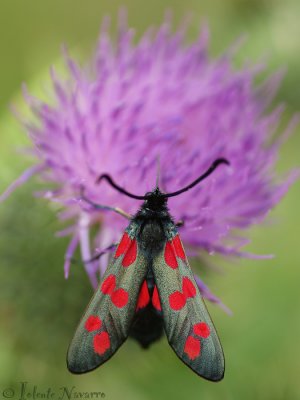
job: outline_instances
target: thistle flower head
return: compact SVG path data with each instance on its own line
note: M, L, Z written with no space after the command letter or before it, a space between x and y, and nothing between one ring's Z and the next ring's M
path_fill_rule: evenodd
M197 187L169 200L170 211L176 221L183 220L184 224L180 229L183 242L193 255L198 256L212 252L236 256L250 256L240 250L247 240L236 235L236 229L245 229L262 221L270 210L281 198L296 177L292 174L286 179L278 180L274 171L280 145L291 127L275 141L274 136L282 108L266 112L275 93L281 76L277 73L258 86L253 84L262 66L246 66L238 71L232 64L233 53L231 49L218 58L209 58L207 29L202 29L199 37L191 44L185 44L185 27L172 34L168 20L156 31L148 30L137 43L133 45L133 30L127 28L123 19L119 25L119 34L115 45L110 36L107 20L103 25L96 51L88 69L82 68L65 53L69 74L68 81L61 80L52 69L54 101L47 103L38 100L26 92L26 99L39 121L25 125L33 142L37 164L21 176L3 196L34 173L38 173L50 185L44 196L62 204L65 210L59 217L72 220L71 226L64 233L73 235L66 255L65 272L68 276L71 257L79 244L83 261L90 260L92 256L118 240L128 221L107 208L96 210L84 201L80 201L80 187L84 187L84 195L93 202L106 206L119 208L133 215L140 206L140 201L125 197L105 183L96 184L97 176L108 172L119 185L136 194L143 195L155 187L158 161L160 166L159 185L164 192L176 191L197 178L217 158L224 157L230 161L230 167L222 166ZM97 273L106 267L107 259L102 257L99 261L84 263L93 285L97 284ZM212 301L219 302L202 282L198 280L202 293ZM97 235L91 241L89 229L97 225Z

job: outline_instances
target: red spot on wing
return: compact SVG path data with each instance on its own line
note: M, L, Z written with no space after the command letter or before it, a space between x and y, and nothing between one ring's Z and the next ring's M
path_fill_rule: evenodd
M164 254L164 258L167 265L170 267L174 269L178 268L178 264L176 258L176 256L174 248L172 241L167 241L165 248Z
M150 300L149 290L148 289L147 283L148 282L144 281L141 287L138 298L136 310L140 309L146 307Z
M157 309L159 311L161 311L161 305L159 296L157 288L157 286L155 285L152 296L152 303L153 307Z
M131 242L131 240L127 232L126 231L123 235L121 240L118 246L114 257L117 258L121 255L125 253L129 247Z
M169 302L170 306L173 310L177 311L181 309L185 306L186 302L187 299L196 295L196 289L194 285L191 280L187 277L183 277L182 282L182 292L178 291L176 291L169 296Z
M133 239L128 249L125 254L124 259L123 257L122 263L123 267L127 267L131 265L131 264L135 262L137 255L137 243L135 239Z
M194 285L191 280L187 277L184 277L182 281L182 289L183 293L186 297L187 298L191 297L195 297L196 293L196 289Z
M107 332L101 332L101 333L94 336L93 341L94 350L97 354L102 355L110 348L110 340L109 336Z
M120 288L116 290L111 294L111 300L116 307L121 308L125 306L128 302L128 292L122 288Z
M201 344L199 340L191 336L188 336L185 344L184 351L191 360L193 360L199 356L201 351Z
M101 319L97 316L94 316L92 315L86 320L85 325L85 329L89 332L96 331L94 330L99 330L101 327L102 323Z
M186 259L185 254L179 235L176 235L173 240L174 249L175 249L176 256L182 259Z
M114 275L109 275L103 282L101 286L101 290L103 294L107 294L111 295L115 288L116 284L116 276Z
M116 289L116 276L111 274L104 280L101 286L101 290L103 294L108 295L110 296L111 300L116 307L121 308L125 306L128 302L128 292L124 289L122 288Z
M186 302L186 298L184 294L178 291L176 291L170 295L169 298L169 303L171 308L176 311L180 310L185 306Z
M200 322L200 323L195 324L193 328L194 333L198 336L205 338L209 337L210 333L210 329L208 325L204 322Z

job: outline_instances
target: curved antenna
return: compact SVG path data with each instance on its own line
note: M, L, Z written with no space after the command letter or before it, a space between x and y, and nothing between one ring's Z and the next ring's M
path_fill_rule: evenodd
M167 198L176 196L182 193L187 191L195 186L200 182L210 175L220 164L223 164L230 165L229 161L224 158L219 158L214 161L204 174L203 174L194 181L185 187L177 191L170 193L164 194L163 196Z
M213 162L206 172L199 177L194 181L185 187L175 192L165 194L161 194L161 198L167 198L176 196L182 193L187 191L195 186L200 182L210 175L220 164L230 165L229 161L224 158L219 158ZM101 174L96 181L97 184L104 179L113 187L118 191L126 195L131 198L139 200L145 200L149 198L149 196L141 196L135 195L127 191L123 188L116 184L111 177L107 174Z
M128 196L129 197L139 200L145 200L148 198L145 196L141 196L135 195L127 191L123 188L116 184L110 176L111 175L106 174L102 174L97 180L96 182L97 184L101 182L100 181L104 179L113 187L121 193L122 193Z

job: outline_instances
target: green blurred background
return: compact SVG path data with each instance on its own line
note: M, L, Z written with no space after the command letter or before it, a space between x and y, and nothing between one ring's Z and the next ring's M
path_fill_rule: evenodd
M15 192L0 208L0 397L4 398L4 389L11 388L15 390L14 400L19 400L20 382L27 381L31 392L36 384L41 393L49 387L58 394L60 386L75 387L77 391L103 391L108 399L127 399L131 400L199 398L203 400L214 399L260 400L300 399L300 358L299 233L300 220L297 205L300 193L299 181L271 215L272 223L257 227L249 233L254 242L247 250L265 253L275 253L277 257L270 261L241 260L231 263L213 260L222 266L220 274L212 273L204 279L232 310L234 314L230 318L214 305L209 307L222 341L226 357L226 377L221 383L215 384L202 380L180 362L164 340L145 353L130 339L111 360L98 370L84 376L73 376L66 369L65 354L75 327L93 291L81 267L74 265L70 280L64 281L62 265L68 240L55 238L53 233L60 228L54 210L49 208L47 202L32 198L32 191L38 186L33 181ZM20 104L21 82L27 82L30 90L37 94L44 93L49 84L48 68L60 58L60 47L63 42L82 60L88 57L95 44L103 15L110 12L115 27L117 11L122 4L128 8L130 26L135 26L138 36L150 25L159 25L168 6L173 10L176 23L190 10L194 16L189 35L195 38L201 18L209 21L212 39L211 54L218 54L242 34L248 34L248 40L237 56L237 62L247 59L258 60L267 55L270 73L281 66L287 67L287 73L276 102L286 102L285 120L300 108L299 74L300 66L300 4L299 0L211 0L182 0L144 2L136 0L42 0L0 0L0 177L0 192L30 163L17 154L15 149L29 142L9 110L9 104ZM285 171L300 164L300 128L282 149L278 170Z

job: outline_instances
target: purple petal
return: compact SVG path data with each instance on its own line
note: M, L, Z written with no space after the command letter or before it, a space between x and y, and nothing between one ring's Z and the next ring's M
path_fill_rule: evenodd
M7 199L13 191L23 184L29 180L32 176L41 172L45 169L45 165L37 165L32 167L31 167L24 171L15 181L11 183L7 189L0 195L0 202L1 202Z
M79 237L77 233L77 231L73 236L70 242L65 255L65 259L64 268L65 276L66 280L68 278L71 264L72 258L77 247L78 247L79 241Z

